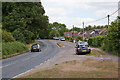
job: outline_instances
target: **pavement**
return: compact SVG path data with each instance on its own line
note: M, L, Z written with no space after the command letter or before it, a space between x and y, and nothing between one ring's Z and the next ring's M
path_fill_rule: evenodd
M14 78L19 75L24 73L33 69L38 65L42 64L43 63L49 59L55 56L59 51L59 49L57 45L46 40L37 40L40 44L41 46L41 50L43 51L39 52L28 52L24 54L19 55L14 57L2 60L1 59L2 63L2 67L1 66L0 68L2 68L2 74L2 78Z

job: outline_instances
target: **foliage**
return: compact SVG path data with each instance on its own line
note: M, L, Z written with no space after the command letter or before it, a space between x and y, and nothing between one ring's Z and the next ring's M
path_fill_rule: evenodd
M71 29L69 30L71 31L82 32L84 30L81 28L75 27Z
M104 41L104 45L102 46L103 50L107 51L108 52L112 52L116 54L120 53L120 37L119 39L120 35L120 23L118 23L118 19L115 20L115 21L111 23L110 27L108 28L108 32L105 40Z
M22 30L18 28L17 30L16 28L15 32L14 30L12 34L13 34L14 38L18 41L26 43L31 43L34 39L34 34L30 31L26 30Z
M15 40L11 33L6 31L7 30L2 30L2 41L5 42L11 42L15 41Z
M36 39L40 37L41 38L46 38L46 35L47 37L49 32L48 23L49 23L48 16L45 16L45 11L41 3L42 2L23 2L25 3L21 2L3 2L2 5L2 11L3 17L2 15L3 21L3 29L7 29L5 30L12 32L16 30L17 29L27 30L27 32L29 31L35 34L34 38ZM22 35L21 33L20 35ZM22 39L21 41L23 41ZM30 35L31 37L31 34Z
M70 30L67 29L65 24L57 23L59 22L54 22L53 24L51 23L50 22L49 27L52 29L50 30L55 30L61 35L59 36L64 36L64 32L68 32Z
M105 38L105 36L100 36L96 37L93 37L89 38L88 43L90 46L97 47L101 47L102 43Z
M16 41L14 42L8 42L4 43L3 41L2 46L2 54L3 58L5 55L6 57L17 53L23 52L24 50L28 50L27 49L26 45L25 45L22 43Z
M59 37L61 35L54 29L52 29L49 35L51 39L52 38L55 37Z
M81 42L83 38L79 36L78 35L77 40L78 42L80 40Z

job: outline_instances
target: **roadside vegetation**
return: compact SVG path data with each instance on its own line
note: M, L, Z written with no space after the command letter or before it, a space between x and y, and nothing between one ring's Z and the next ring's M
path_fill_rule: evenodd
M20 78L117 78L118 76L118 64L112 60L111 59L105 60L101 59L103 60L99 60L87 59L88 60L80 61L76 60L63 62L63 63L55 65L51 67L47 68L45 68L41 70L27 74L19 77Z
M90 46L95 47L99 47L103 50L114 55L117 55L118 56L120 52L120 46L119 48L120 44L120 37L119 39L120 33L120 23L118 23L118 18L113 22L112 22L108 29L108 30L105 36L103 36L93 37L89 38L88 42Z
M97 50L93 49L92 49L90 54L86 54L89 56L93 55L93 56L97 57L101 57L104 58L105 56L105 58L110 56L108 55L107 55Z
M14 56L20 54L20 53L26 51L24 50L28 50L28 49L25 44L24 44L20 42L15 41L13 42L8 42L4 43L3 41L2 46L2 57L3 59L6 58Z
M59 42L57 44L59 47L63 47L65 45Z

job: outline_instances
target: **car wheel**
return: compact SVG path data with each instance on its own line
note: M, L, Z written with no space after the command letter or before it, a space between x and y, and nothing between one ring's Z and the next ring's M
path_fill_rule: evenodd
M76 54L78 55L77 51Z
M33 52L32 49L31 52Z

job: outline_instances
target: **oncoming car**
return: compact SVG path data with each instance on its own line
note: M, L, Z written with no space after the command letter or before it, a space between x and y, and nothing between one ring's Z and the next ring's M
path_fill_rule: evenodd
M37 52L41 51L40 46L39 44L33 44L31 47L31 52L37 51Z
M91 52L91 49L86 45L78 45L74 48L76 48L76 52L77 56L78 54L89 53Z

